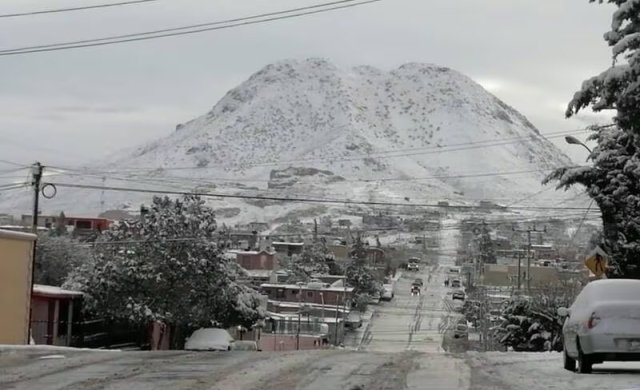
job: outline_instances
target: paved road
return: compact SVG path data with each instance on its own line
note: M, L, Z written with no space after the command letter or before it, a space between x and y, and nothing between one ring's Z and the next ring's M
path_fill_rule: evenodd
M428 266L423 265L419 272L405 271L396 286L395 298L390 302L383 302L379 304L365 335L361 346L361 350L387 352L414 351L432 353L444 353L453 342L451 328L461 316L454 312L454 307L459 304L451 300L452 289L444 286L444 282L448 275L449 267L454 266L454 257L448 254L451 249L457 247L456 232L449 226L441 232L440 240L441 250L434 265ZM410 289L413 280L418 277L423 279L424 283L420 296L411 296ZM449 225L454 226L453 222Z
M347 350L324 350L271 353L240 352L218 353L154 352L56 352L56 358L42 359L53 352L35 353L27 351L13 352L10 357L3 353L0 362L0 389L31 390L45 389L50 390L140 390L163 389L192 390L287 390L362 389L371 390L424 389L424 383L430 383L428 388L447 389L467 389L470 376L463 361L455 361L453 365L432 355L414 352L388 353L359 352ZM449 376L448 370L456 370L461 375Z

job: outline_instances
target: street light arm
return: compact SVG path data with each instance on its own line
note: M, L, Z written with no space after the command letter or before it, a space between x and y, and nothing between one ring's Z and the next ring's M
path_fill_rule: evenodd
M569 144L576 145L580 145L584 147L589 153L589 155L587 158L587 162L591 156L592 152L593 153L591 149L585 144L574 136L565 136L565 141Z

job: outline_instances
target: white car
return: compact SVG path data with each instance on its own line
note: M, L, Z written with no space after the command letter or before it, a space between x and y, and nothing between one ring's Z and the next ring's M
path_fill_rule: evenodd
M228 351L232 350L232 345L234 341L233 337L225 329L213 328L202 328L195 331L186 341L184 349L194 351Z
M593 365L609 361L640 361L640 280L622 279L593 281L585 286L570 308L558 308L558 315L566 317L563 328L564 350L564 368L571 371L575 371L577 362L579 373L591 373Z

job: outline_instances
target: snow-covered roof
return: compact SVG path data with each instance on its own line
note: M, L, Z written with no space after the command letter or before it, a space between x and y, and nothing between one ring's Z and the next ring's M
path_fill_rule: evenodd
M336 309L336 305L325 304L325 305L315 303L297 302L289 302L273 300L269 299L268 303L273 305L273 306L285 308L298 308L302 306L305 306L313 308L320 309L324 307L326 310L330 310L335 311ZM340 312L349 311L349 308L345 309L341 303L337 307L337 311Z
M249 277L268 278L274 270L245 270L247 269L243 270L246 272Z
M231 254L250 255L256 255L262 253L270 254L274 254L273 252L269 252L264 250L260 251L254 251L234 250L230 250L225 253Z
M83 292L63 289L60 287L46 285L34 284L33 289L33 295L52 297L59 298L68 298L81 297L85 294Z
M279 245L296 246L303 246L304 244L305 243L289 242L272 242L272 245Z
M321 287L320 285L311 287L312 286L303 285L301 286L293 284L274 284L266 283L261 285L262 288L275 288L295 290L300 290L298 289L305 290L319 291L342 292L352 292L354 287L346 287L346 289L343 287Z
M35 241L37 237L33 234L31 233L21 232L9 230L0 230L0 238L4 238L17 240L30 241Z

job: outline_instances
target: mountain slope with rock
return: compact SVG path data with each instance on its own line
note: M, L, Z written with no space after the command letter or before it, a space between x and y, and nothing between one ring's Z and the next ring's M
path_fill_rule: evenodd
M55 176L57 182L125 187L239 194L403 203L469 202L484 199L504 203L541 191L540 180L553 168L574 164L523 116L459 72L438 65L410 63L388 72L368 66L340 68L325 60L309 59L302 61L284 61L266 66L227 94L205 115L178 126L170 135L97 166L85 167ZM149 198L149 194L59 188L59 196L44 203L48 209L99 213L99 209L132 208ZM274 218L318 205L279 202L257 205L234 198L213 201L223 208L240 208L239 218ZM24 208L21 202L13 202L13 207Z

